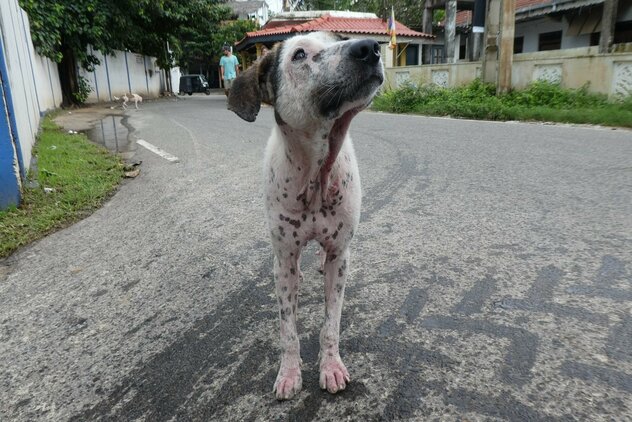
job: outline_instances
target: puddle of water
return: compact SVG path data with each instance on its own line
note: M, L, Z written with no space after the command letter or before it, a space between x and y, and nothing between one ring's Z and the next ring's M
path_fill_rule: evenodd
M89 139L98 144L103 146L110 151L120 155L123 159L128 160L133 157L136 147L131 135L133 129L127 122L127 116L107 116L99 122L91 129L85 132Z

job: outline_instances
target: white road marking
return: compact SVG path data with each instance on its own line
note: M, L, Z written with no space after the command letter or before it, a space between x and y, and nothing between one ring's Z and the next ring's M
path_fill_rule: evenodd
M135 142L152 152L171 162L178 162L179 158L165 151L142 139L139 139Z

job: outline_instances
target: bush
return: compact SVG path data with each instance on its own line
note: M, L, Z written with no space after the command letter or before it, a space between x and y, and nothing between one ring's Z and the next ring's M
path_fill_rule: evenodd
M514 105L521 105L531 107L536 107L541 106L559 109L578 108L596 108L608 105L607 96L599 94L589 93L587 84L579 89L566 89L557 84L545 81L534 81L525 90L512 92L506 96L506 100Z
M587 86L577 89L566 89L557 84L544 81L536 81L523 90L497 96L493 85L476 80L465 86L447 89L432 85L423 85L418 87L408 84L396 90L385 92L374 100L374 109L399 113L415 113L476 119L501 120L531 120L597 124L632 127L632 96L617 102L610 102L606 95L590 93Z
M92 89L87 79L79 74L77 82L78 82L78 91L71 93L78 104L84 104L87 99Z

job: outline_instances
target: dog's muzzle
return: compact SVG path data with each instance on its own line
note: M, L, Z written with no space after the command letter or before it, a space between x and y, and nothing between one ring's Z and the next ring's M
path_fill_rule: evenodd
M338 67L339 71L338 76L332 75L330 79L323 80L321 84L316 90L314 96L319 99L319 108L321 115L327 118L336 118L349 109L344 109L345 104L355 103L357 107L363 108L368 105L377 91L384 81L384 74L379 45L376 41L369 39L348 41L341 53L342 59Z

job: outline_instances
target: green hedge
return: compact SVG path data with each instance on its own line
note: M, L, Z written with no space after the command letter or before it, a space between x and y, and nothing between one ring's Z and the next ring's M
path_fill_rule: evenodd
M535 82L525 89L496 96L494 86L476 80L468 85L455 88L442 88L435 85L420 85L406 84L401 88L385 92L375 98L373 105L374 110L398 113L409 113L477 119L496 120L528 120L596 124L614 126L632 127L632 97L617 101L611 101L605 95L590 93L586 86L579 89L566 89L557 84L541 81Z

